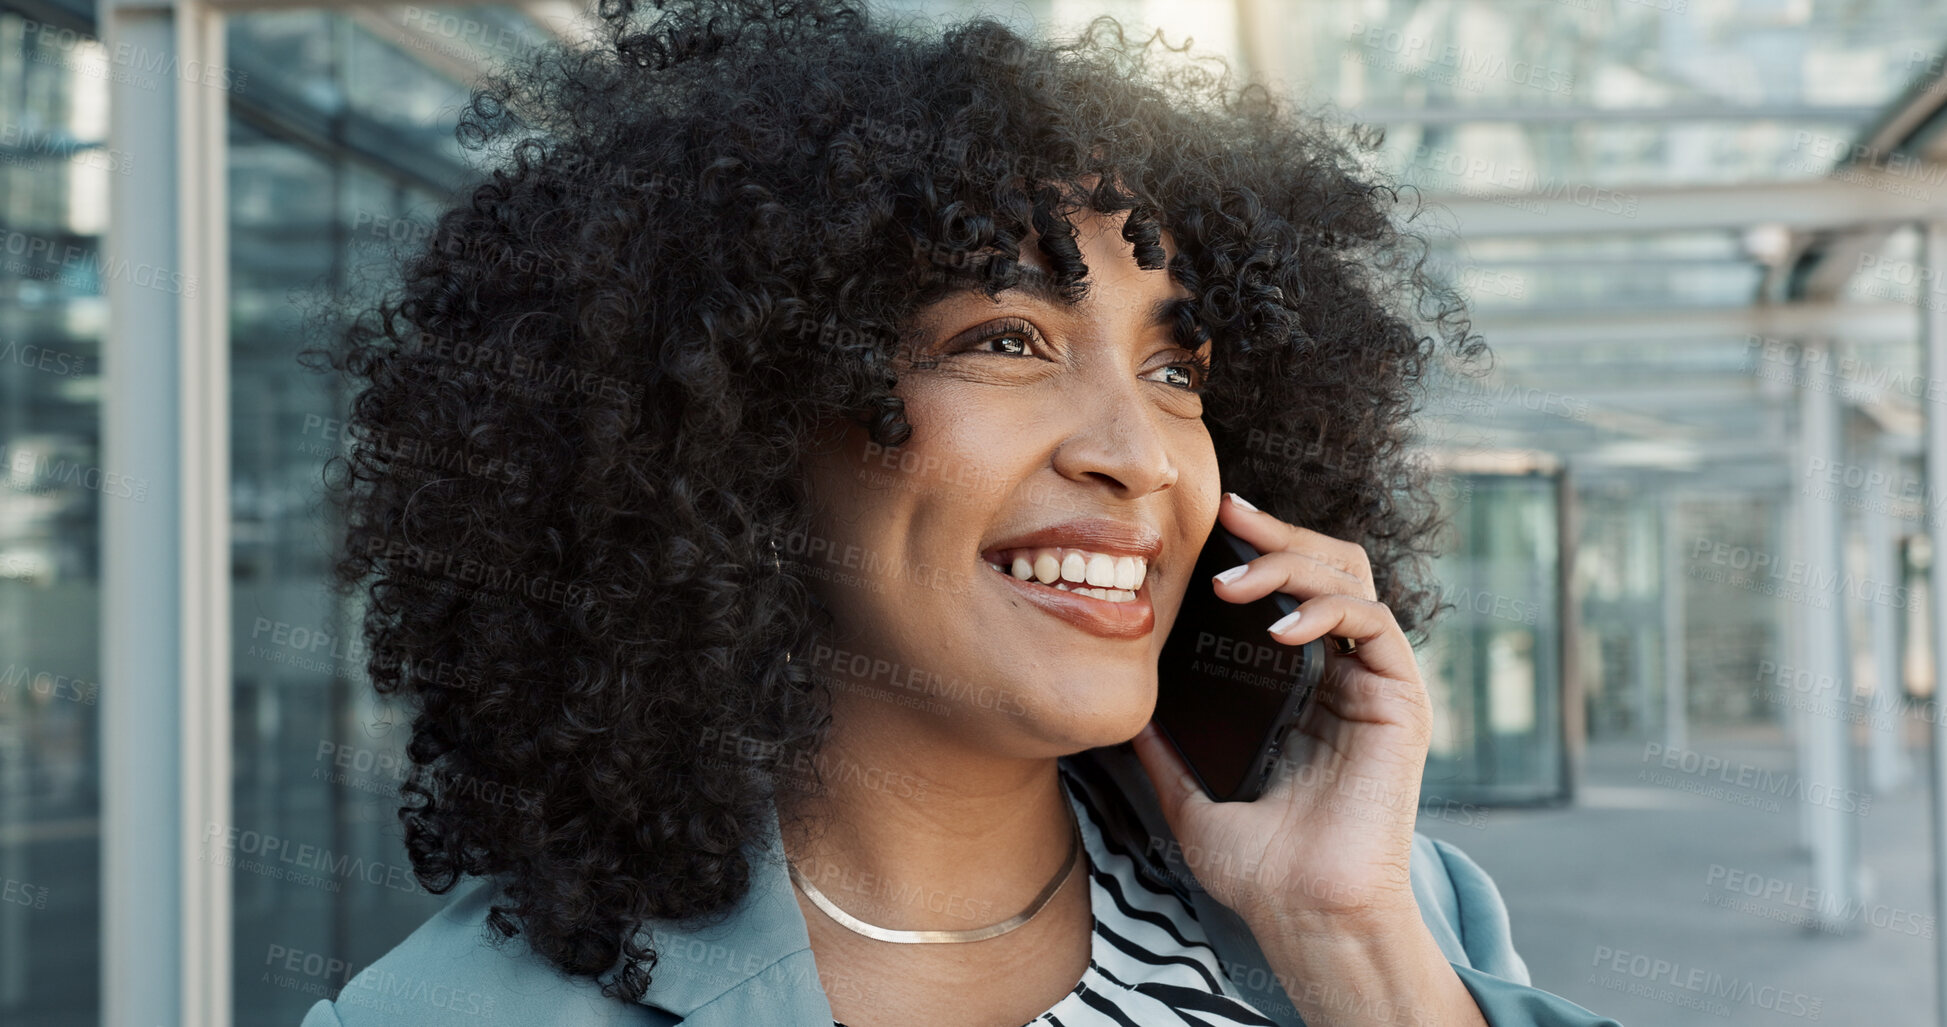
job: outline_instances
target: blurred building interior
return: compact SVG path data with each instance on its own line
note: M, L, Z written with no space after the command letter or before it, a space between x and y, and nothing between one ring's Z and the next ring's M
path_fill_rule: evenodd
M1371 165L1421 200L1431 266L1464 294L1495 359L1488 374L1440 373L1420 421L1421 447L1454 530L1435 571L1450 607L1420 655L1440 715L1423 796L1425 830L1468 848L1503 882L1538 985L1630 1022L1717 1023L1728 1015L1619 992L1587 975L1605 948L1815 982L1829 1013L1867 1001L1891 1023L1947 1022L1936 914L1947 851L1933 753L1947 733L1936 697L1940 507L1947 502L1947 365L1947 9L1917 0L1026 0L1004 3L910 1L886 6L919 17L988 13L1036 31L1072 31L1098 13L1161 29L1346 123L1383 129ZM367 289L471 173L451 130L470 81L501 58L584 31L584 12L566 0L492 7L0 0L0 831L0 1020L10 1025L294 1023L443 904L409 883L394 810L403 729L363 683L357 610L327 590L320 468L342 445L338 385L295 364L311 311ZM1818 891L1798 921L1696 901L1745 871ZM214 860L250 834L355 860L305 881ZM1870 921L1879 908L1927 918L1925 937ZM1778 1015L1729 1003L1736 1023Z

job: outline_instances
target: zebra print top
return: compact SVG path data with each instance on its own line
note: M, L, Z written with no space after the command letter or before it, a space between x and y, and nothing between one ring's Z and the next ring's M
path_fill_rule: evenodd
M1090 899L1093 918L1090 960L1077 985L1055 1005L1023 1027L1151 1027L1174 1024L1202 1027L1276 1027L1275 1023L1246 1001L1225 975L1185 894L1139 869L1136 857L1108 826L1107 810L1123 800L1103 783L1086 782L1064 763L1059 776L1078 817L1089 862Z

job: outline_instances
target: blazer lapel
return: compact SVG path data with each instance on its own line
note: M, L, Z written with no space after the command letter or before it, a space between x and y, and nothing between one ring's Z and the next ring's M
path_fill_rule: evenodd
M713 925L686 928L667 920L646 925L637 937L646 941L659 953L651 985L640 1002L672 1014L695 1027L744 1027L756 1023L832 1024L833 1016L817 975L805 921L786 870L775 808L767 806L764 836L750 855L750 886L742 900Z

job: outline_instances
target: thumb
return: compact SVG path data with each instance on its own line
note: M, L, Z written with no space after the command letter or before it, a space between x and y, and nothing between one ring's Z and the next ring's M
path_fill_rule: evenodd
M1151 721L1132 740L1132 745L1157 794L1161 809L1172 830L1180 836L1183 821L1196 807L1213 803L1172 744Z

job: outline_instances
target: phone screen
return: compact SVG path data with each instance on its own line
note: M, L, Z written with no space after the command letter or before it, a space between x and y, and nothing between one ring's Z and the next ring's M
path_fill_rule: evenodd
M1300 646L1281 645L1266 632L1269 625L1298 605L1295 598L1279 592L1247 604L1230 603L1216 596L1209 580L1217 573L1257 557L1258 552L1217 524L1203 549L1159 661L1159 692L1154 721L1181 753L1210 796L1219 801L1249 801L1261 793L1278 753L1282 731L1296 720L1320 678L1325 648L1323 639Z

